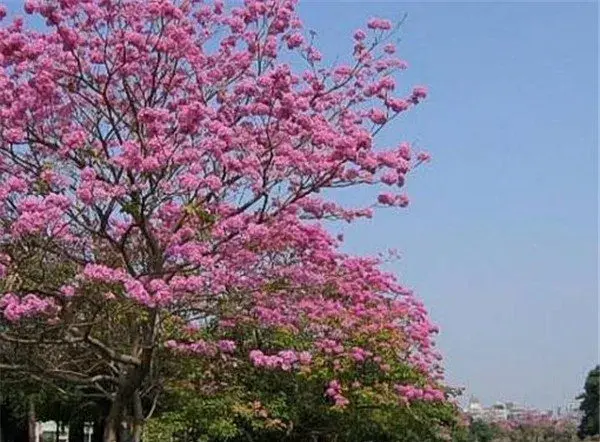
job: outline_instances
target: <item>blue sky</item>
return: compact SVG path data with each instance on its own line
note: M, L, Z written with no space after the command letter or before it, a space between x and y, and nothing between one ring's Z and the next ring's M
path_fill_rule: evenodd
M598 9L594 3L435 3L306 1L300 7L306 26L318 32L318 45L327 57L344 56L349 47L351 32L372 16L394 18L409 14L401 33L400 52L411 68L399 76L400 87L407 90L415 84L428 84L431 96L418 108L382 132L381 144L404 140L416 142L434 155L432 164L414 173L407 183L412 205L404 211L383 211L371 221L344 228L347 251L370 254L389 247L399 248L403 259L389 267L424 300L442 331L438 341L443 352L450 382L467 387L466 399L472 393L487 405L497 400L512 400L535 407L561 406L579 393L587 371L598 361L597 223L598 69ZM373 197L372 191L351 191L338 197L351 204Z
M453 2L439 3L304 1L299 8L307 26L318 32L317 44L329 61L350 51L351 33L371 16L398 17L409 14L401 33L400 54L408 61L411 68L400 76L400 87L407 90L415 84L428 84L431 94L425 103L385 130L379 140L383 145L401 140L412 141L433 153L433 162L410 177L407 188L413 202L407 210L380 212L373 220L344 228L348 252L371 254L390 247L400 249L403 259L389 267L427 303L434 321L442 327L438 342L444 354L449 381L489 404L497 400L512 400L536 407L561 406L579 393L586 373L598 360L597 222L598 70L598 9L594 3ZM341 194L338 199L354 204L373 198L371 189ZM22 2L14 0L7 2L14 11Z

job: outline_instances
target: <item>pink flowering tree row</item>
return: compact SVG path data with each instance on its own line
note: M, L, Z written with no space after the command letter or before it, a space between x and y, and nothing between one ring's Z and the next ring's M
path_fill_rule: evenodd
M328 234L321 221L369 218L377 206L406 207L409 198L400 190L412 169L430 158L399 139L397 145L377 146L374 137L386 124L418 104L427 94L423 86L398 90L394 74L406 67L389 41L393 25L385 19L372 19L348 40L351 51L347 64L326 67L311 38L306 38L292 0L249 0L228 10L220 1L170 0L26 0L25 12L43 17L46 27L41 31L29 30L20 17L0 27L0 254L1 368L16 375L76 386L77 392L109 402L103 440L116 442L122 421L130 421L134 440L139 440L143 422L154 409L169 369L169 354L205 361L229 361L222 370L235 370L240 360L259 370L291 372L308 368L317 360L326 360L333 370L321 389L333 406L348 407L352 380L335 377L336 364L370 362L383 374L399 360L417 374L387 379L400 407L415 401L444 401L439 360L432 337L435 332L421 303L391 275L380 271L377 260L348 256L339 250L341 239ZM344 207L323 196L338 188L373 185L379 194L369 207ZM302 335L301 343L270 342L260 334L287 333ZM298 69L282 60L297 60L303 67Z
M547 413L533 412L529 412L507 422L500 426L504 430L504 434L512 441L542 442L547 441L559 442L564 440L564 442L577 440L576 434L577 426L577 421L570 417L553 416Z
M456 442L470 440L491 440L501 442L570 442L577 440L577 418L569 415L557 416L550 413L531 410L515 415L511 415L507 419L485 420L478 419L469 421L466 417L466 422L462 423L463 430L459 437L455 437Z

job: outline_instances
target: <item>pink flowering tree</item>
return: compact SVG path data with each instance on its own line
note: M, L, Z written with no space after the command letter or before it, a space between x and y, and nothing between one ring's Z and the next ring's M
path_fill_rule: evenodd
M108 402L104 441L116 441L125 420L135 440L139 440L143 421L152 411L170 368L168 354L225 364L222 370L235 370L241 360L260 370L302 371L316 362L331 365L331 378L321 386L332 406L349 406L353 379L337 379L336 365L368 361L384 374L394 360L410 366L409 374L385 378L400 407L415 401L444 401L440 385L441 373L431 335L435 332L422 305L390 275L380 271L376 260L347 256L339 251L340 240L327 234L321 220L352 220L371 216L375 206L406 207L409 198L399 191L411 169L429 159L426 153L412 152L409 143L376 147L374 137L386 124L419 103L427 95L424 87L397 92L394 73L407 67L388 40L393 26L385 19L372 19L348 41L352 49L347 65L325 66L311 39L305 37L293 0L246 0L242 6L226 9L221 2L150 0L26 0L24 12L41 16L47 24L43 31L28 30L20 17L0 28L0 304L3 372L77 387L79 392ZM369 207L343 207L324 197L322 191L366 185L383 189ZM272 340L264 337L285 333L299 334L301 341Z
M455 406L447 399L448 393L435 382L381 347L367 343L357 335L350 334L344 341L344 348L326 339L314 346L314 339L304 329L299 332L261 326L254 329L260 337L260 350L250 350L250 358L245 357L248 351L234 351L214 358L194 357L191 348L177 352L168 361L179 368L178 376L169 376L158 410L147 426L145 440L163 440L173 437L177 440L246 440L275 441L338 440L362 442L368 440L413 441L444 441L443 435L452 435L457 419ZM390 342L390 349L397 345L388 331L375 332L368 337L374 341ZM247 348L257 348L251 329L246 329ZM379 348L376 357L368 348Z
M577 440L577 420L572 416L554 416L550 414L532 410L521 414L507 417L508 419L491 421L477 420L470 422L468 434L463 433L460 438L454 438L457 442L465 440L493 440L511 442L571 442Z
M186 434L193 439L213 438L226 429L230 440L246 440L249 433L255 440L274 441L336 440L356 441L373 440L406 440L411 433L419 440L441 440L441 431L450 430L456 419L456 409L448 399L453 394L440 385L440 378L429 371L425 360L411 359L406 340L417 346L424 341L409 330L426 335L423 306L418 303L387 303L384 298L377 300L369 294L367 302L355 299L347 304L340 300L337 289L334 293L320 292L315 296L307 293L285 309L261 306L259 313L267 317L237 319L219 339L217 346L208 346L207 329L190 327L177 340L167 341L167 346L175 349L169 362L180 370L165 386L164 391L167 411L151 423L151 434ZM275 305L289 301L280 297L289 295L289 289L272 286L265 289ZM343 276L335 275L350 284L362 284L365 277L349 272ZM276 310L281 314L287 310L290 317L273 319ZM372 266L363 262L364 270Z
M548 441L557 442L567 442L577 440L577 422L569 417L552 416L550 413L530 412L504 423L500 426L510 441L539 442L544 442Z

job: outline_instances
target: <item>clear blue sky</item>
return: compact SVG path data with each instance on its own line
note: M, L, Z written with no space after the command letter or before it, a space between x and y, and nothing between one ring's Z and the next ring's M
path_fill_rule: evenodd
M401 34L400 54L410 63L410 69L400 77L401 88L423 83L430 87L430 99L381 134L383 145L399 139L415 141L434 154L433 162L413 175L407 185L413 204L405 211L383 211L371 221L344 228L348 251L371 254L392 246L402 251L403 259L390 268L425 301L442 332L438 341L444 354L450 382L464 386L486 404L505 399L539 407L560 406L578 394L587 371L598 361L597 221L598 113L598 9L594 3L454 3L352 2L305 0L300 8L307 27L317 30L319 47L329 60L348 54L351 33L371 16L398 17L409 14ZM370 189L338 196L350 205L372 198ZM5 3L16 10L22 2L14 0Z
M488 404L498 400L513 400L536 407L559 407L579 393L586 373L598 360L597 219L598 115L598 11L595 3L437 3L365 2L305 1L300 8L307 26L318 31L318 44L326 56L345 55L349 41L345 38L370 16L398 17L408 14L398 52L408 61L410 69L399 77L401 88L423 83L430 87L430 96L423 105L385 131L381 139L383 144L399 139L415 141L433 154L433 162L413 175L406 186L413 202L405 212L385 211L369 221L345 229L348 251L371 254L391 246L400 250L403 259L390 267L423 299L442 331L438 342L444 354L449 379ZM345 202L366 201L371 192L353 192L339 197Z

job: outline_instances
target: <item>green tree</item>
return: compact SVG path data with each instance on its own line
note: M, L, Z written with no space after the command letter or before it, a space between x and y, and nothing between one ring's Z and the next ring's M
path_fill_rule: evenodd
M582 439L588 436L599 435L599 403L600 399L599 394L599 388L600 366L597 366L589 372L584 385L584 392L577 398L582 400L580 406L580 410L583 411L583 416L579 427L578 436Z
M469 441L474 442L490 442L494 440L499 434L498 428L492 424L485 422L481 420L475 420L470 424Z
M375 441L380 442L431 442L445 440L451 436L459 420L458 409L450 401L416 401L401 405L393 386L411 381L418 385L425 385L428 380L423 375L396 358L391 352L384 361L390 365L385 372L370 360L358 361L340 355L335 364L323 354L314 353L311 365L291 370L283 369L261 370L243 358L192 358L188 355L175 353L168 358L158 357L168 365L167 369L177 371L164 386L164 392L148 424L143 438L145 442L195 442L248 441L277 442L334 441L359 442ZM251 327L244 330L232 329L232 333L240 333L247 337L260 336L262 349L271 349L270 353L289 346L303 349L306 337L301 331L294 333L274 327ZM335 378L344 386L344 393L350 400L348 404L336 407L326 393L328 383ZM380 338L386 342L391 338L388 332L372 332L371 339ZM204 329L204 339L209 340L208 331ZM453 391L446 391L447 396L453 396Z

